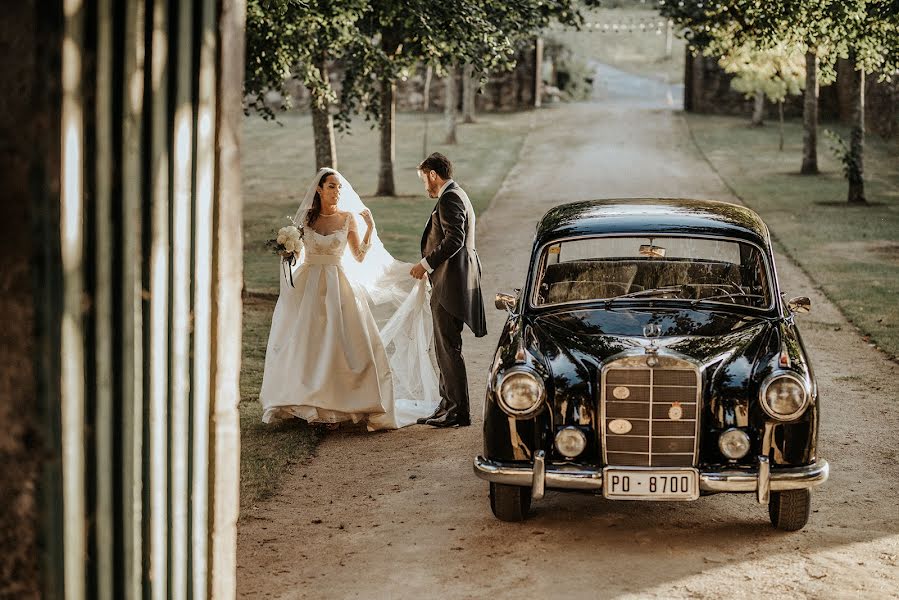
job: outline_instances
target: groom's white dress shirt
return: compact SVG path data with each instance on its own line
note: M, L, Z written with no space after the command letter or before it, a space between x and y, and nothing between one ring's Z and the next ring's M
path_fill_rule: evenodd
M445 183L440 189L437 197L438 201L445 191L454 181L450 179L445 182ZM428 274L432 273L433 270L424 257L420 262L420 263L425 269Z

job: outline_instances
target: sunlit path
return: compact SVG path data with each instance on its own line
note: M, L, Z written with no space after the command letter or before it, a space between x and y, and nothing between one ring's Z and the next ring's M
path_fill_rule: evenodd
M683 84L671 84L661 80L644 77L636 77L614 66L600 63L595 66L592 95L592 99L607 105L612 104L649 109L653 108L666 109L681 109L683 105Z

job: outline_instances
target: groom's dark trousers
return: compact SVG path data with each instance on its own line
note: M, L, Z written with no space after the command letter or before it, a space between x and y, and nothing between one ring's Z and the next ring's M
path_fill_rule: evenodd
M441 407L453 416L469 417L469 400L467 374L462 354L462 331L464 322L451 314L441 305L435 294L431 296L431 308L435 334L434 339L435 352L440 373L439 388L441 399Z

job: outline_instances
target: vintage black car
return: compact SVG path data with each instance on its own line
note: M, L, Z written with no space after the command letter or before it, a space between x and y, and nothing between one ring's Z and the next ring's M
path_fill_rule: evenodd
M728 492L753 493L767 505L773 526L795 531L807 524L811 489L828 479L828 463L817 456L819 393L793 314L810 310L809 298L783 299L778 282L768 228L752 210L729 203L680 199L608 199L559 205L545 214L537 228L526 284L514 294L497 294L496 306L509 311L488 378L484 415L484 453L473 461L476 475L490 482L490 505L495 516L508 522L525 519L533 499L541 499L546 489L588 491L616 500L695 500L701 495Z

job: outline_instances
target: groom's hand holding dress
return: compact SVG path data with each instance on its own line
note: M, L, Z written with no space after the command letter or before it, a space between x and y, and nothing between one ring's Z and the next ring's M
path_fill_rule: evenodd
M421 263L416 263L410 271L410 275L414 278L419 280L423 279L427 275L427 271Z
M475 215L468 196L452 179L452 165L446 157L435 152L419 165L419 171L430 197L438 199L423 233L421 244L422 261L409 272L412 277L421 278L427 273L432 285L431 307L434 326L434 344L440 375L440 406L431 418L418 421L438 427L466 426L470 424L467 374L462 354L462 328L466 324L478 338L486 335L486 320L480 285L481 266L475 247Z

